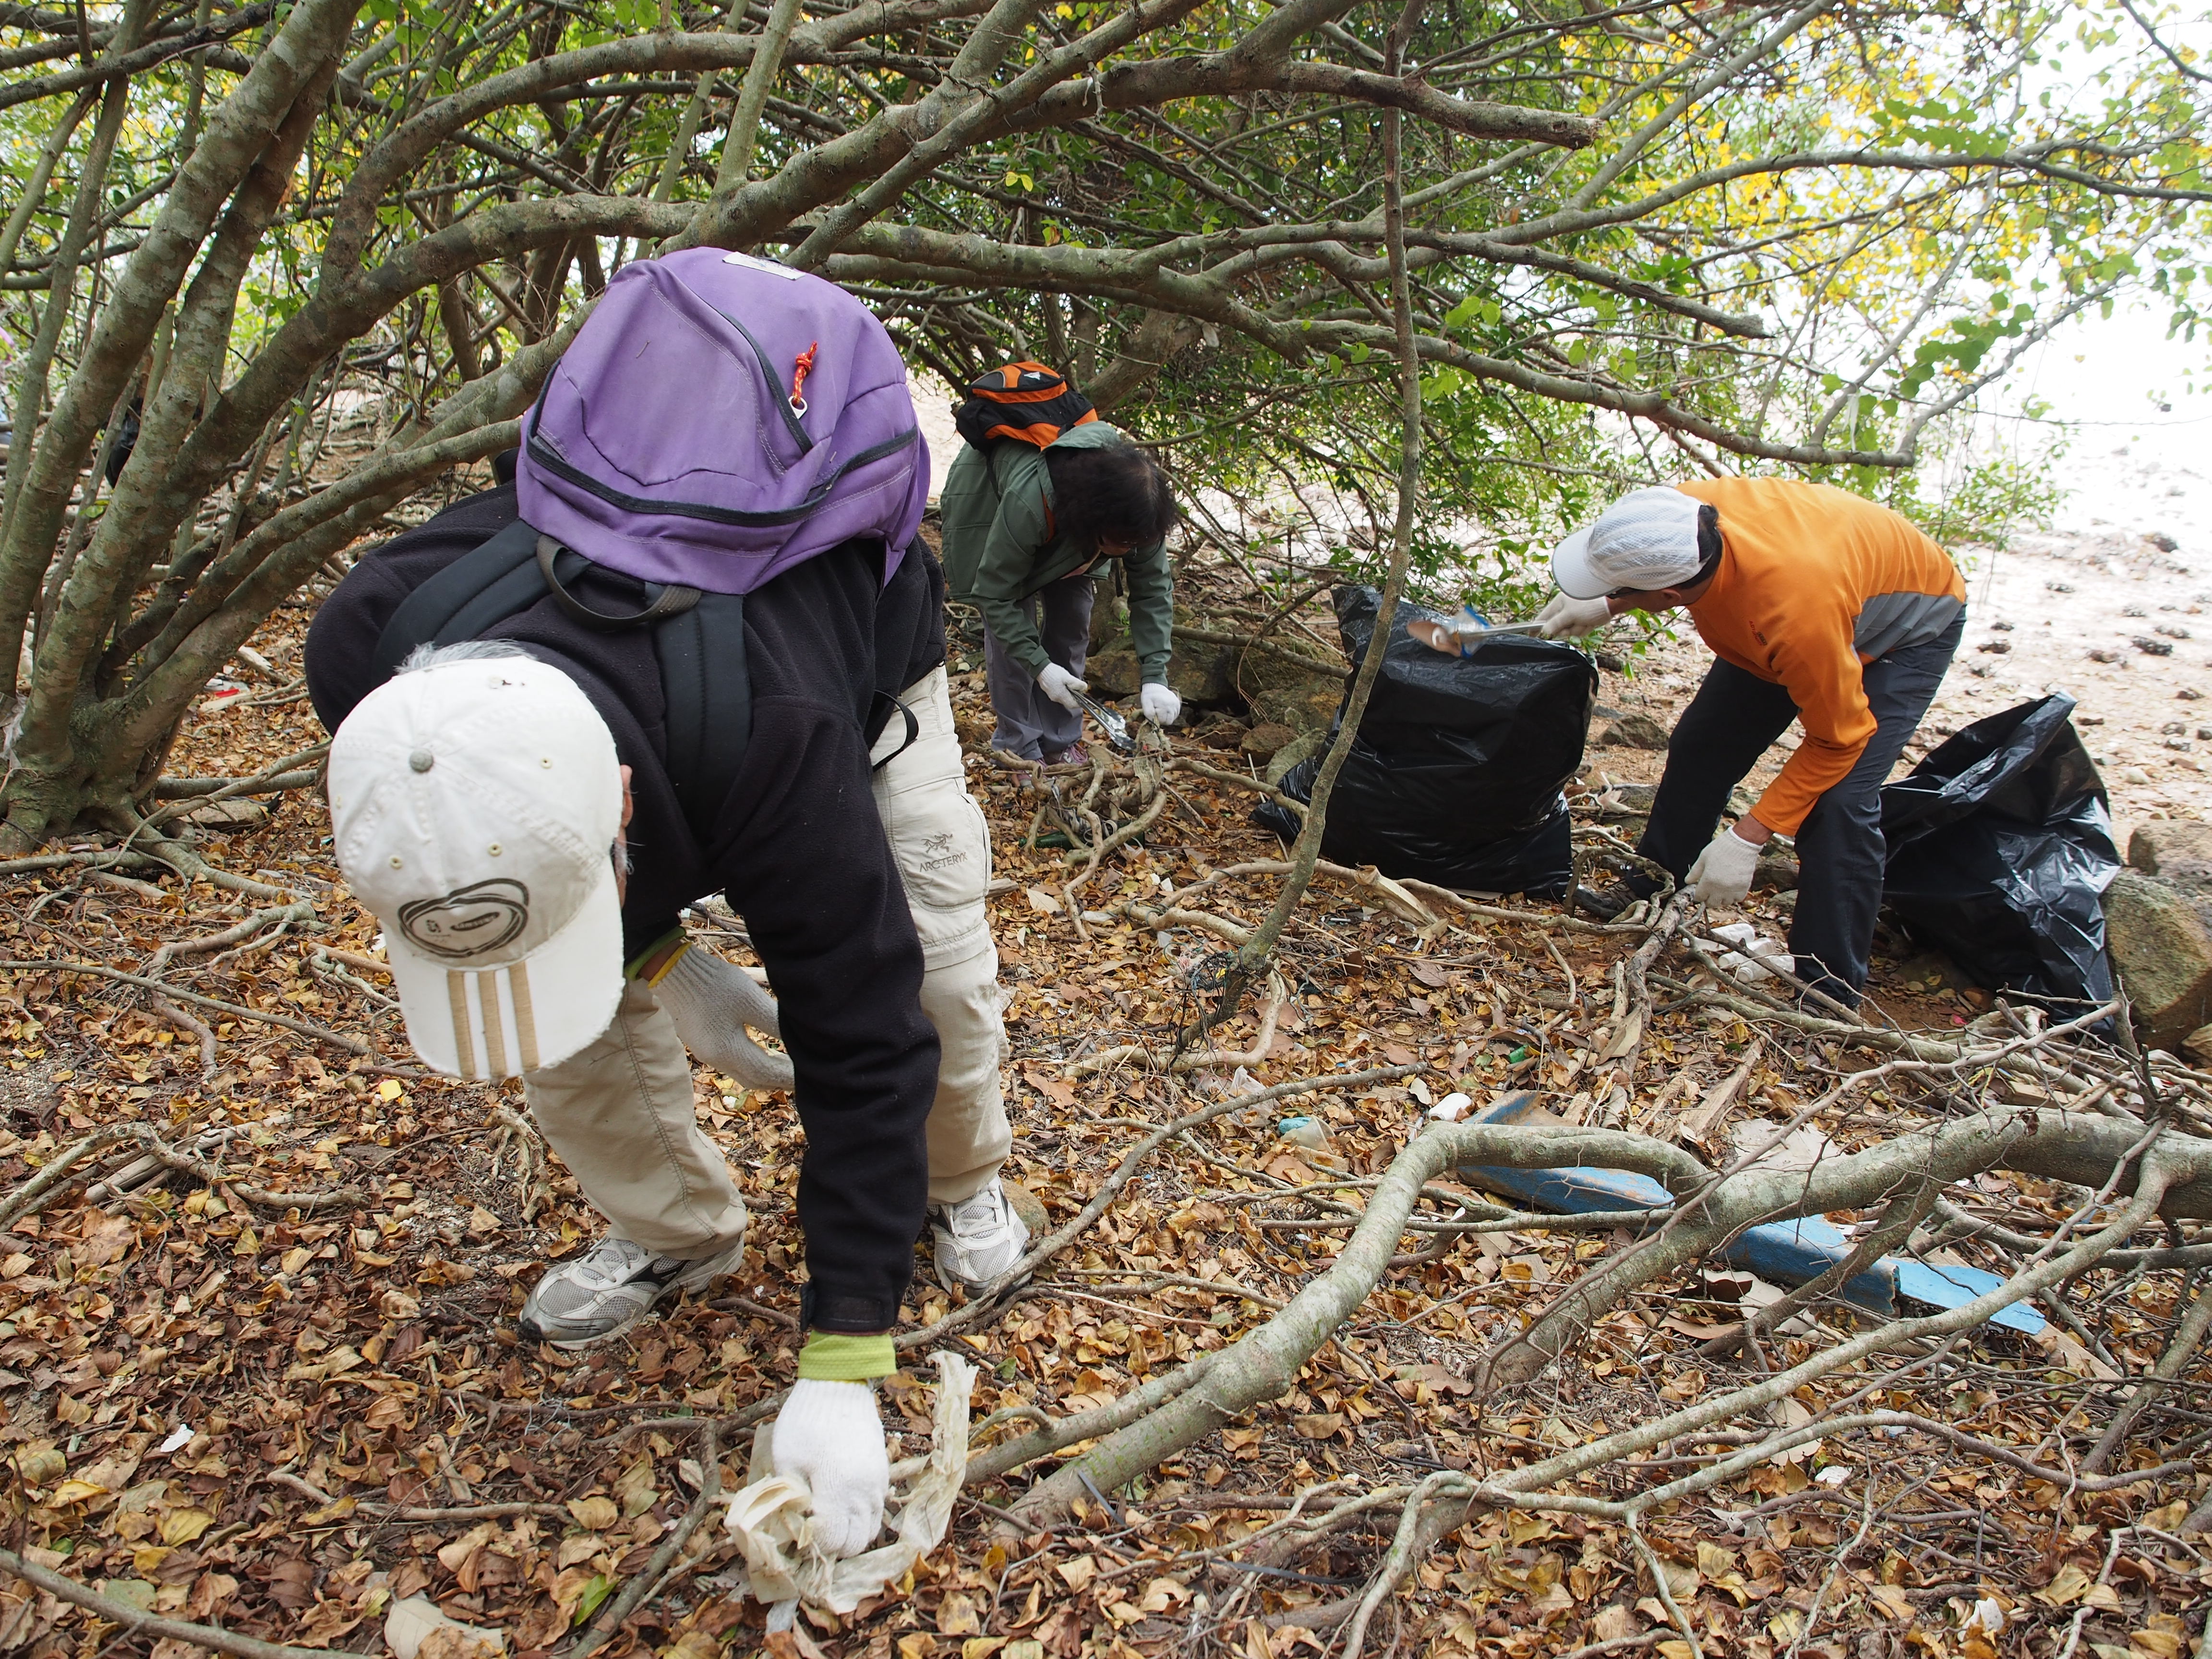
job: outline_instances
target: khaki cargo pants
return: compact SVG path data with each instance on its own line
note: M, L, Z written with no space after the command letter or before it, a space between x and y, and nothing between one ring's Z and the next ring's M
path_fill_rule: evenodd
M916 741L873 772L873 794L902 874L925 957L921 1005L941 1040L940 1072L927 1130L931 1202L950 1204L973 1195L997 1173L1012 1146L999 1079L1004 1048L995 950L984 904L991 869L988 829L981 809L968 793L945 672L941 667L901 694L920 726ZM535 1121L616 1234L659 1254L690 1260L718 1253L744 1236L747 1214L725 1159L696 1125L690 1060L671 1019L643 981L629 981L609 1030L568 1060L525 1076L525 1093ZM906 740L906 721L894 715L873 753L878 763Z

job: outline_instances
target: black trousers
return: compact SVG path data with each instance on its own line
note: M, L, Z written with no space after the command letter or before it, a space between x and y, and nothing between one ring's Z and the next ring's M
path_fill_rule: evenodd
M1863 690L1879 726L1852 770L1822 795L1795 836L1802 873L1789 941L1800 979L1847 1006L1856 1007L1866 981L1886 863L1879 793L1932 701L1963 635L1963 617L1936 641L1896 651L1863 665ZM1799 713L1788 691L1725 661L1717 659L1673 732L1665 769L1638 851L1681 878L1713 836L1734 788Z

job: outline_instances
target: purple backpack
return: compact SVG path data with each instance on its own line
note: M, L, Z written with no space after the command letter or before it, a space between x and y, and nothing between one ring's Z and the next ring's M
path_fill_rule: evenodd
M551 374L527 419L517 477L520 513L530 526L595 562L641 580L737 595L751 592L786 569L854 537L883 540L887 581L918 530L929 483L929 460L908 391L905 366L885 328L861 302L830 282L742 254L699 247L629 264L619 271Z

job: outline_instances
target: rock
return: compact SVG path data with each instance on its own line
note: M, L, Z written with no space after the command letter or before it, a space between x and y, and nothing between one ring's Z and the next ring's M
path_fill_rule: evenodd
M1620 746L1647 750L1663 750L1668 746L1669 732L1650 716L1639 713L1630 713L1622 715L1593 740L1595 746Z
M2161 551L2170 553L2178 550L2179 544L2173 537L2162 532L2155 532L2146 537L2152 544Z
M1795 890L1800 884L1801 865L1797 858L1778 851L1770 851L1762 855L1756 864L1753 882L1754 888L1760 891L1780 892Z
M1168 684L1187 704L1218 705L1229 702L1235 694L1229 647L1194 642L1177 642L1169 663Z
M2212 823L2172 820L2147 823L2134 830L2128 846L2128 862L2136 869L2181 884L2212 886Z
M1297 739L1297 732L1286 725L1262 723L1243 732L1240 746L1244 753L1263 758L1271 757Z
M2212 1065L2212 1024L2209 1024L2193 1032L2183 1041L2183 1047L2188 1056L2202 1066Z
M185 822L204 831L227 834L260 827L269 817L269 808L260 801L235 797L204 805L183 815Z
M2146 1045L2175 1051L2212 1020L2212 902L2157 878L2128 868L2116 877L2103 897L2110 954L2130 999L2141 1041Z
M1263 771L1265 779L1271 787L1279 785L1285 775L1296 766L1323 751L1329 735L1326 726L1301 733L1276 751Z
M1141 670L1135 653L1124 643L1119 642L1093 652L1086 659L1083 677L1091 686L1091 695L1099 698L1125 698L1138 696L1141 682Z
M2148 636L2134 636L2132 642L2137 650L2146 654L2159 656L2171 656L2173 648L2170 641Z
M1257 724L1286 726L1300 734L1327 731L1334 721L1343 696L1343 683L1340 677L1305 678L1264 689L1250 696L1254 717Z

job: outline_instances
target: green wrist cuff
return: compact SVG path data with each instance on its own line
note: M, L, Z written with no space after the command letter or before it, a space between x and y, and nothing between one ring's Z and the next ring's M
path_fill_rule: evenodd
M799 1358L797 1376L801 1379L865 1382L893 1373L898 1368L894 1344L889 1334L871 1336L812 1332Z
M625 963L624 979L637 979L643 965L657 952L664 949L672 941L682 939L684 935L684 926L680 923ZM651 982L656 984L683 952L679 951L669 957Z

